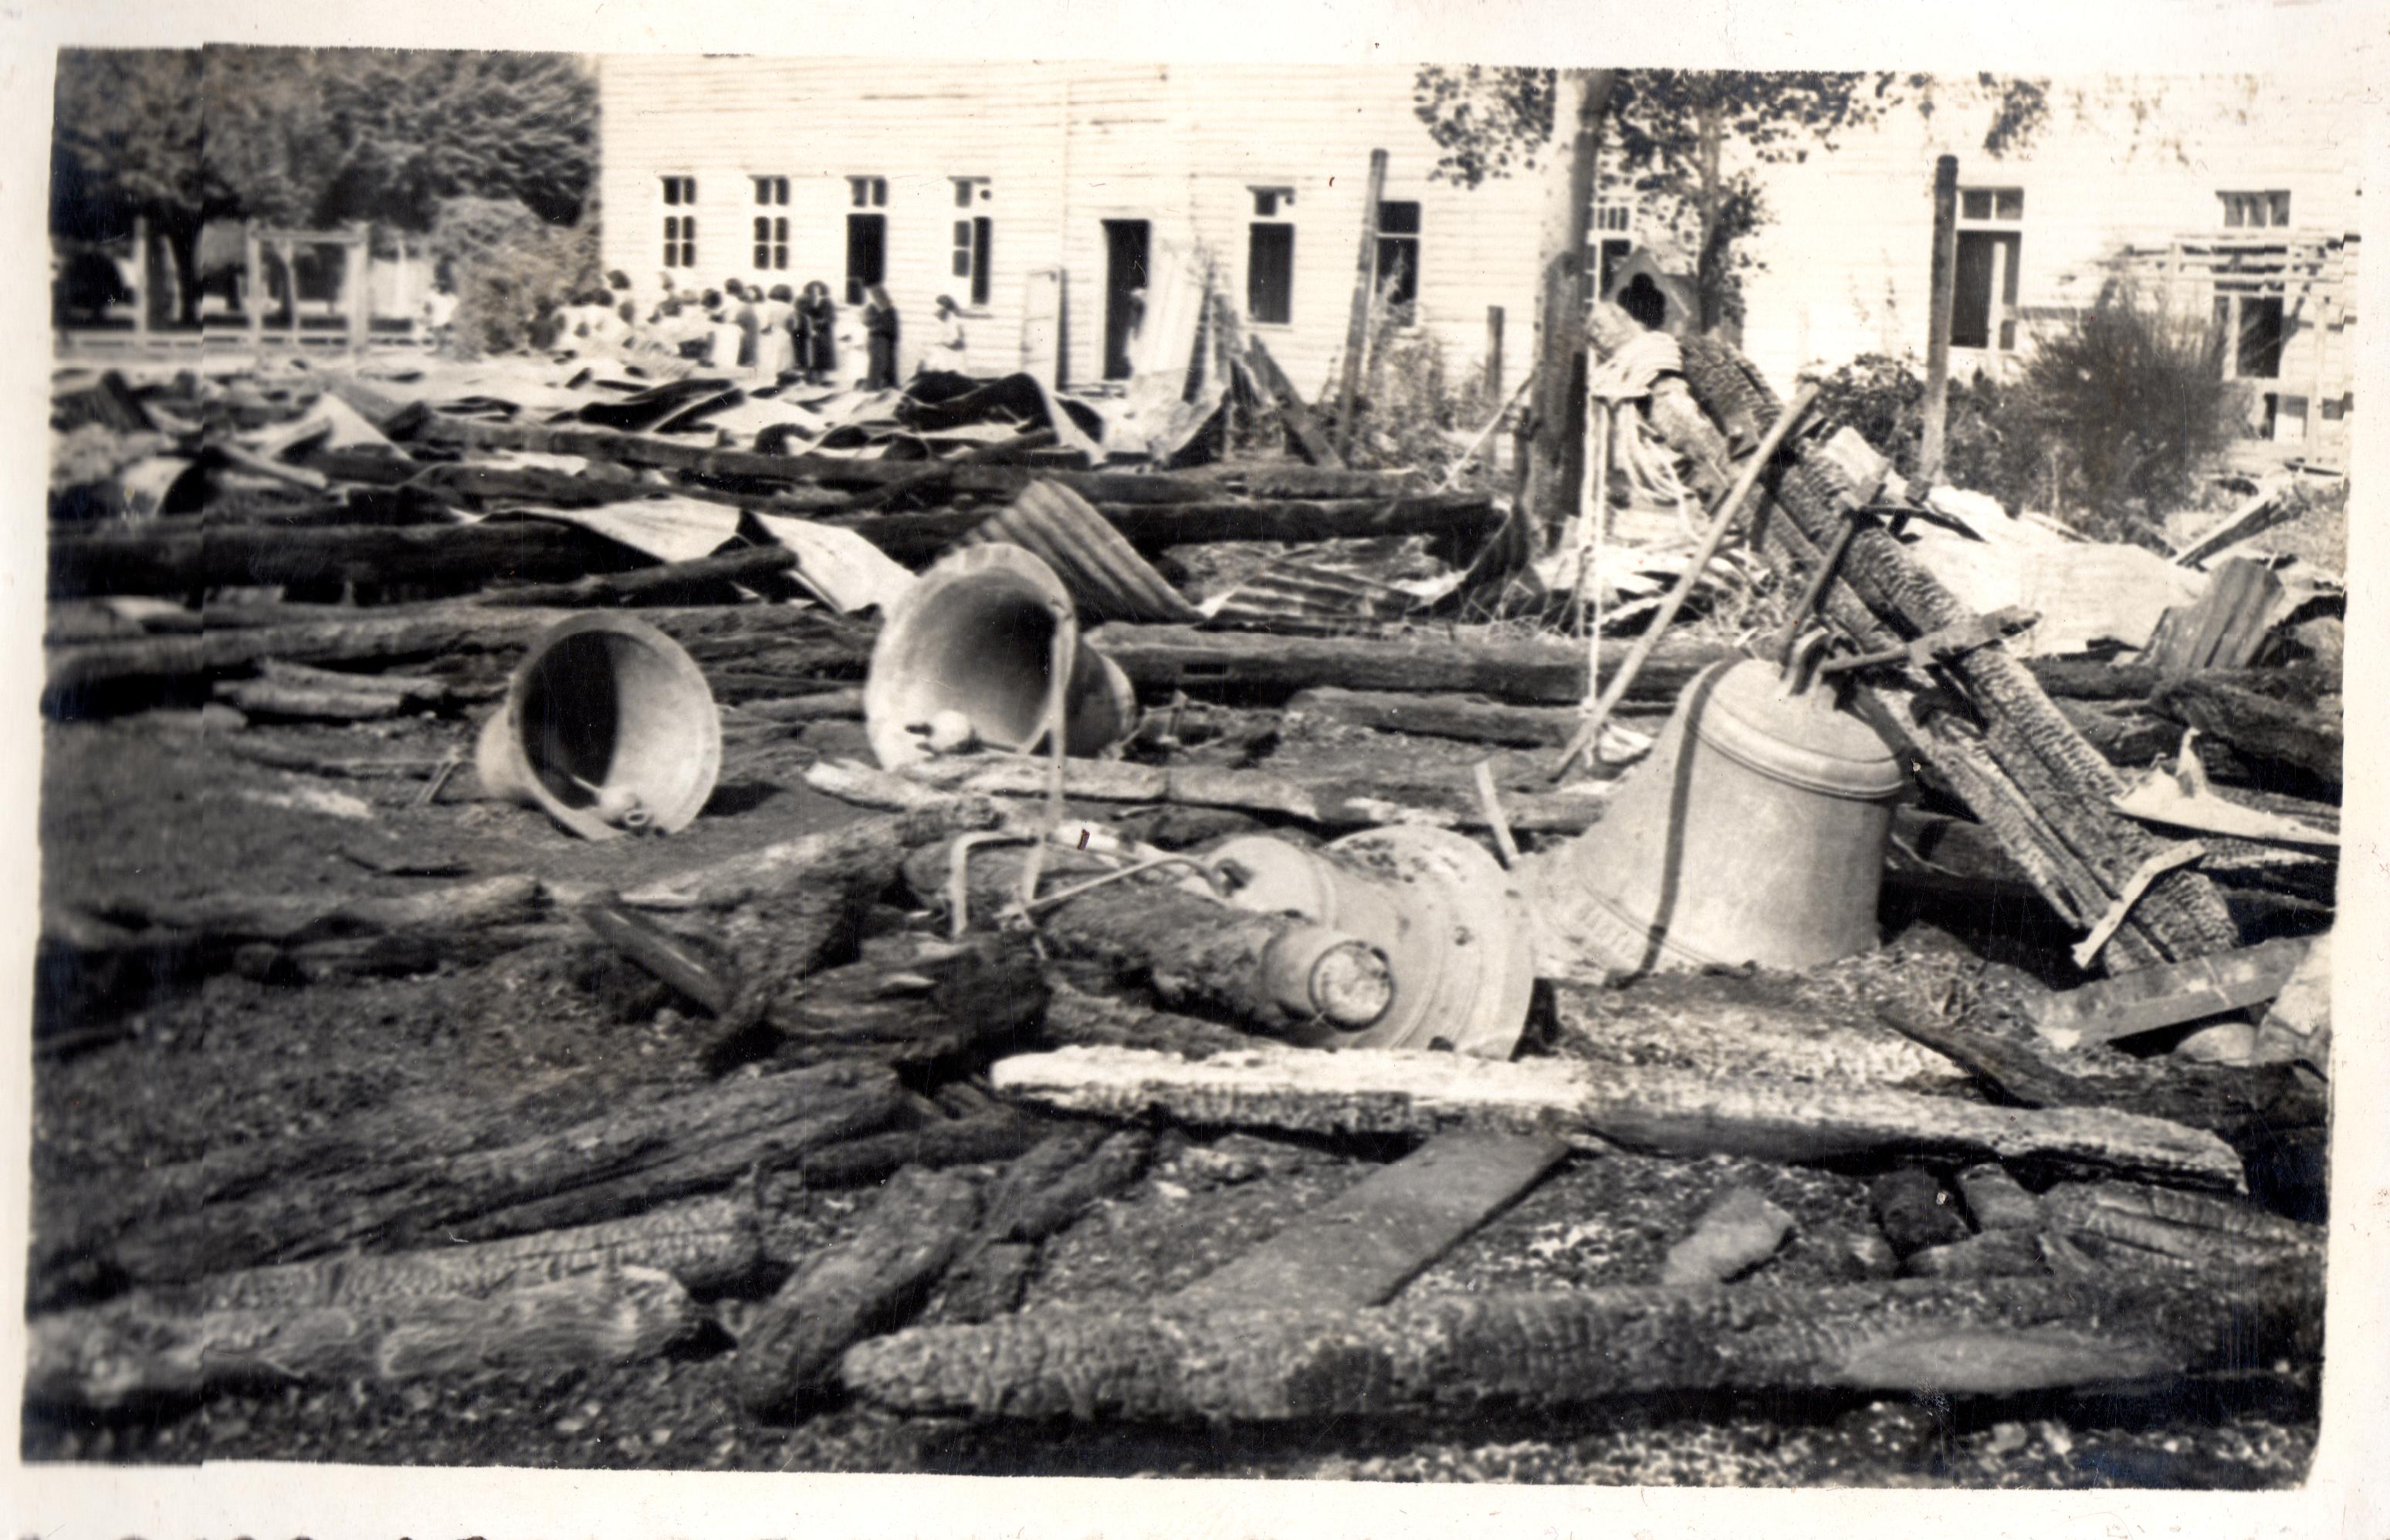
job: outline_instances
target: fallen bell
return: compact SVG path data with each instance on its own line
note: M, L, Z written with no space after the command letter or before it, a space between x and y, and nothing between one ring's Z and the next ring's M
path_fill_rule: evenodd
M1458 1051L1488 1058L1510 1059L1525 1024L1535 976L1523 896L1495 859L1465 837L1446 829L1402 826L1365 831L1312 851L1264 835L1229 841L1212 854L1212 866L1229 879L1228 902L1250 910L1293 915L1371 944L1391 965L1394 999L1381 1016L1360 1030L1332 1033L1327 1040L1339 1047L1427 1048L1440 1039Z
M891 769L931 757L930 734L951 737L945 725L957 712L979 743L1002 750L1031 751L1044 739L1057 632L1063 631L1071 661L1064 707L1066 752L1093 757L1126 739L1137 723L1135 691L1118 665L1077 641L1076 618L1068 592L1046 562L1029 552L1007 544L954 550L926 571L896 604L875 644L863 699L867 734L878 763Z
M1893 811L1906 786L1905 771L1875 730L1837 704L1829 687L1791 693L1767 661L1745 660L1706 669L1684 691L1649 759L1618 787L1599 824L1566 845L1529 859L1525 867L1539 970L1555 976L1592 966L1620 975L1747 963L1794 970L1869 949L1876 943L1878 900Z
M560 826L589 840L608 840L627 832L675 832L692 823L713 792L722 760L719 714L703 674L684 648L649 624L625 616L598 613L568 619L542 635L514 673L504 706L486 722L478 742L477 767L486 793L543 809Z

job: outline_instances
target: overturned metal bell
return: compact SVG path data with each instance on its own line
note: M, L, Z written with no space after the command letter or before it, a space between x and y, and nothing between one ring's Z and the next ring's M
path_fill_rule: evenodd
M1228 902L1252 910L1293 915L1366 942L1383 954L1392 969L1394 996L1383 1015L1360 1030L1330 1033L1332 1046L1425 1049L1440 1039L1458 1051L1492 1059L1510 1059L1525 1026L1535 975L1523 895L1493 857L1465 837L1446 829L1397 826L1357 833L1314 851L1263 835L1233 840L1212 853L1212 865L1229 878Z
M593 612L560 622L535 641L510 681L506 703L485 724L477 747L477 767L485 793L538 807L569 831L598 841L634 831L675 832L692 823L713 792L722 759L719 713L702 673L683 648L652 626L626 616Z
M1687 687L1648 760L1621 783L1598 825L1565 846L1529 859L1523 869L1534 914L1536 963L1549 976L1593 968L1617 975L1747 963L1794 970L1869 949L1878 940L1876 911L1893 811L1907 784L1903 767L1873 728L1836 704L1830 688L1791 693L1770 663L1747 660L1706 669Z
M1119 666L1076 640L1076 619L1069 593L1048 566L1030 552L1009 545L989 545L953 551L922 574L888 616L874 648L864 699L867 735L880 764L892 769L930 756L929 736L944 715L959 712L980 743L1002 750L1029 751L1044 738L1057 632L1067 631L1071 661L1065 707L1065 751L1084 758L1123 742L1137 725L1135 691Z

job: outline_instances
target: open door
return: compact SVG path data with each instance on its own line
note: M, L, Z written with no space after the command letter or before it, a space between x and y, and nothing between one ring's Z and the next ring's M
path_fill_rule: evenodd
M1144 220L1103 220L1106 237L1107 260L1103 379L1124 379L1133 375L1132 352L1149 298L1150 225Z

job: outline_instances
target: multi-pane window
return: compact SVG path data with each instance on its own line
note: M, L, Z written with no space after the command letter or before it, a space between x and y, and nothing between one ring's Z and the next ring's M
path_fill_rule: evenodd
M2227 191L2217 193L2223 208L2224 223L2228 228L2286 227L2290 222L2291 194L2286 190L2260 191Z
M1248 263L1248 314L1255 323L1286 324L1291 322L1295 225L1279 216L1282 209L1292 207L1294 190L1288 187L1256 187L1253 189L1254 220L1249 225Z
M2016 187L1976 187L1960 189L1950 342L1955 347L2014 350L2017 339L2014 311L2019 297L2024 190Z
M759 270L785 271L789 265L789 221L786 216L758 216L752 220L753 247L752 266Z
M983 214L958 215L952 224L951 276L969 281L969 304L975 308L988 305L991 294L992 217ZM976 177L953 177L955 208L965 212L992 200L992 186L987 178Z
M694 267L696 263L697 220L693 213L667 213L663 219L662 246L662 265L667 269ZM662 200L667 209L688 208L697 201L697 185L694 176L667 175L661 178Z
M874 176L851 176L847 178L850 185L851 206L856 208L880 208L887 205L888 185L886 178Z
M1418 201L1380 201L1375 260L1375 285L1392 305L1409 306L1416 302L1419 289L1421 207Z

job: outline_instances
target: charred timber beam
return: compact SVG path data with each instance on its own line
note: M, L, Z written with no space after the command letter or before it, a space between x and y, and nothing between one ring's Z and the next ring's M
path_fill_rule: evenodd
M822 484L868 490L910 479L924 468L921 462L825 456L782 456L723 449L598 429L482 423L433 417L418 430L418 439L454 445L576 455L614 463L772 484ZM947 487L957 494L1009 497L1039 480L1055 481L1094 502L1168 503L1207 500L1239 488L1261 496L1394 496L1415 484L1407 476L1306 468L1246 467L1213 473L1069 471L992 464L958 466Z
M321 583L397 584L568 579L648 564L638 553L572 526L540 520L436 525L336 525L295 528L212 524L194 529L134 528L53 532L49 545L49 592L53 597L107 595L171 595L219 587Z
M1107 500L1095 505L1132 545L1149 552L1178 545L1242 541L1300 542L1417 534L1457 535L1474 542L1491 534L1500 521L1490 499L1477 494L1441 494L1388 498L1286 499L1213 498L1146 503ZM887 515L838 522L867 538L898 561L919 565L935 558L986 520L983 510Z
M1304 637L1202 631L1183 627L1114 623L1091 633L1087 643L1115 661L1142 690L1243 687L1289 692L1319 687L1411 692L1475 692L1515 702L1575 704L1585 697L1586 650L1574 643L1468 635L1409 635L1392 637ZM1671 700L1701 669L1736 654L1724 646L1670 639L1656 649L1637 684L1638 699ZM1625 660L1630 643L1603 643L1600 651L1605 674Z
M1430 1134L1456 1126L1553 1134L1593 1152L1621 1145L1680 1158L1725 1153L1798 1162L1896 1153L1944 1159L2022 1161L2140 1176L2178 1185L2237 1190L2242 1182L2241 1160L2216 1136L2162 1119L2119 1111L2062 1108L2021 1110L1878 1086L1842 1087L1549 1060L1508 1063L1442 1054L1363 1049L1327 1054L1297 1048L1260 1046L1196 1061L1138 1050L1080 1048L998 1060L990 1073L997 1091L1068 1112L1129 1119L1158 1112L1188 1124L1265 1127L1320 1134Z
M2288 1264L2236 1277L2228 1290L2197 1274L1904 1280L1799 1289L1638 1287L1537 1294L1456 1295L1374 1309L1047 1309L977 1326L919 1328L854 1347L841 1367L847 1387L868 1402L906 1413L1038 1418L1260 1421L1465 1412L1488 1405L1557 1407L1667 1391L1846 1389L2008 1394L2207 1371L2262 1369L2281 1356L2310 1362L2320 1353L2321 1269Z

